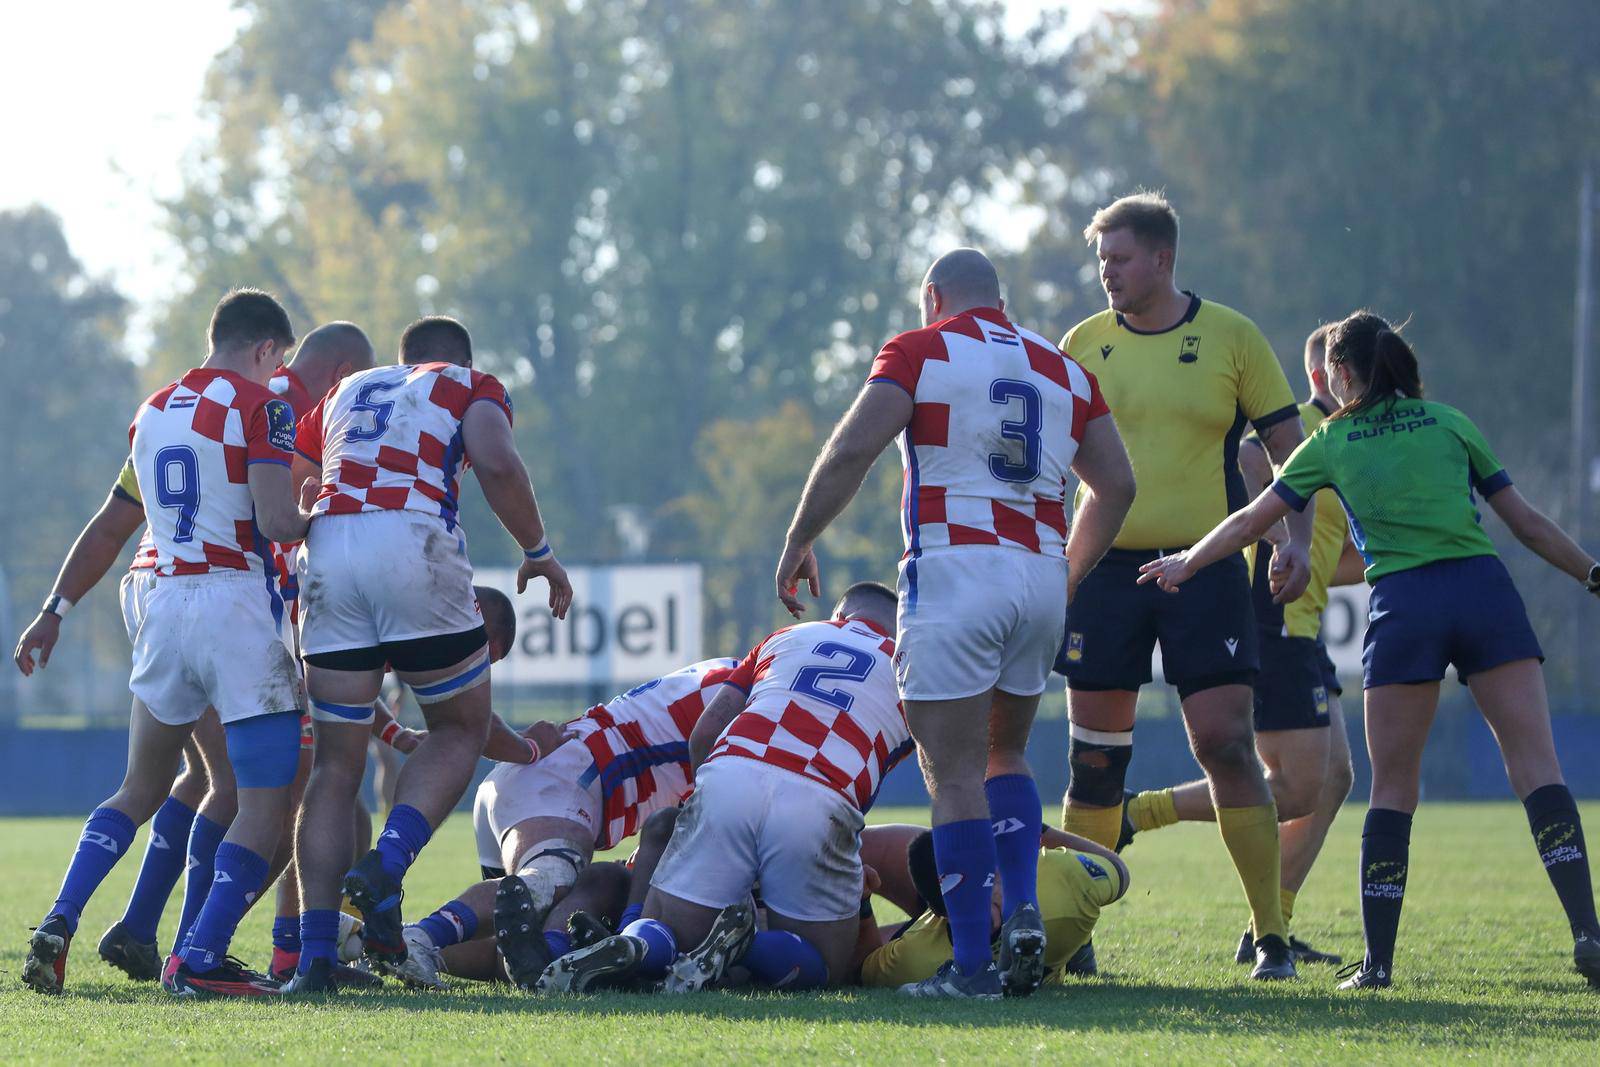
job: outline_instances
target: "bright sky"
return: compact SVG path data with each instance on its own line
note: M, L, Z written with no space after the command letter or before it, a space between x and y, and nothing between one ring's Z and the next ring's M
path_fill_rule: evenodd
M181 162L208 130L200 105L205 73L213 57L230 42L245 18L226 0L184 0L180 3L130 3L125 0L0 0L0 139L8 157L0 168L0 210L42 203L62 217L71 248L92 274L109 278L135 303L130 344L140 357L148 344L150 318L176 281L177 252L160 228L159 200L181 190ZM1127 0L1007 0L1013 30L1029 26L1042 8L1066 8L1076 29L1104 8L1126 6Z

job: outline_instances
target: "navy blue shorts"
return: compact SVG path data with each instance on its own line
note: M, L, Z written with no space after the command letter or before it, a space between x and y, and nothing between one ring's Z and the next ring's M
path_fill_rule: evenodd
M1526 615L1524 604L1500 558L1490 555L1440 561L1385 575L1373 587L1363 653L1364 687L1441 681L1448 666L1453 665L1464 684L1472 674L1523 658L1543 659L1542 649Z
M1111 550L1081 583L1067 613L1067 634L1054 668L1066 676L1069 687L1081 691L1136 690L1152 680L1152 653L1159 640L1165 678L1184 696L1225 684L1252 684L1258 665L1257 633L1248 569L1242 554L1229 557L1198 572L1175 593L1163 592L1154 582L1138 586L1137 579L1142 564L1163 554L1157 550Z
M1266 732L1321 728L1330 726L1330 701L1342 692L1335 670L1321 641L1315 638L1289 637L1263 631L1260 636L1261 667L1256 679L1254 693L1254 719L1256 732Z

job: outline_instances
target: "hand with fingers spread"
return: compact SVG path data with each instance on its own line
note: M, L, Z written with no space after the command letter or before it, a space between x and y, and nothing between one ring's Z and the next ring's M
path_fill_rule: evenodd
M798 586L801 581L806 581L811 597L816 598L820 596L820 577L816 557L810 545L787 542L779 561L776 574L776 590L778 598L794 618L801 618L808 609L798 596Z

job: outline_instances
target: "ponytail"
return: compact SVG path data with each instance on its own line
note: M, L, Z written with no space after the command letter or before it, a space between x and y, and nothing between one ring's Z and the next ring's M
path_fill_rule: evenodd
M1334 417L1344 416L1380 403L1392 403L1396 397L1422 398L1423 388L1417 358L1410 346L1394 327L1377 314L1362 310L1331 326L1326 336L1326 360L1329 365L1347 366L1355 378L1365 384L1362 393L1335 412Z

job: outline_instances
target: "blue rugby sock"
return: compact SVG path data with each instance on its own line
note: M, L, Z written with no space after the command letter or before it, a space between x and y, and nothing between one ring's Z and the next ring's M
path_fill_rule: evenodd
M993 832L988 819L971 819L943 824L932 828L935 859L948 918L955 964L964 976L977 974L992 963L990 914L996 854Z
M70 930L75 934L83 908L110 870L128 850L138 829L127 815L113 808L99 806L86 822L50 915L61 915Z
M228 827L217 823L202 815L196 815L192 825L189 838L184 900L171 954L180 954L184 946L209 892L214 876L215 855L225 836Z
M553 959L558 959L572 951L572 942L570 936L565 931L552 930L543 932L544 939Z
M1037 874L1042 826L1042 807L1036 784L1029 775L1015 774L993 777L984 783L993 829L995 852L1002 893L1002 915L1008 919L1023 902L1038 907Z
M759 983L770 988L792 991L820 988L828 983L828 969L819 951L810 943L792 932L767 930L756 932L741 963Z
M296 967L298 975L307 973L312 962L318 959L325 959L334 964L338 964L337 942L339 927L339 911L335 909L315 909L304 911L300 917L300 957Z
M383 868L391 877L398 879L402 877L431 837L432 828L420 811L408 805L401 804L393 808L375 847L380 854Z
M643 904L639 904L631 904L627 906L621 915L619 922L619 930L624 929L632 923L642 917Z
M272 931L272 943L275 949L286 953L295 954L301 950L300 921L299 916L277 916L274 920Z
M638 919L622 929L621 933L644 941L647 951L636 972L637 977L656 978L664 977L677 956L677 945L672 931L655 919Z
M197 813L177 798L169 796L152 819L148 841L141 868L122 920L124 927L135 940L147 944L156 941L158 925L168 900L184 869L187 840Z
M225 841L217 849L212 887L192 928L188 943L182 951L183 960L193 971L202 972L215 968L226 957L233 935L249 904L263 888L269 866L267 859L240 845Z
M478 926L477 916L470 907L457 898L442 906L417 924L429 938L435 947L440 948L470 940L476 933Z

